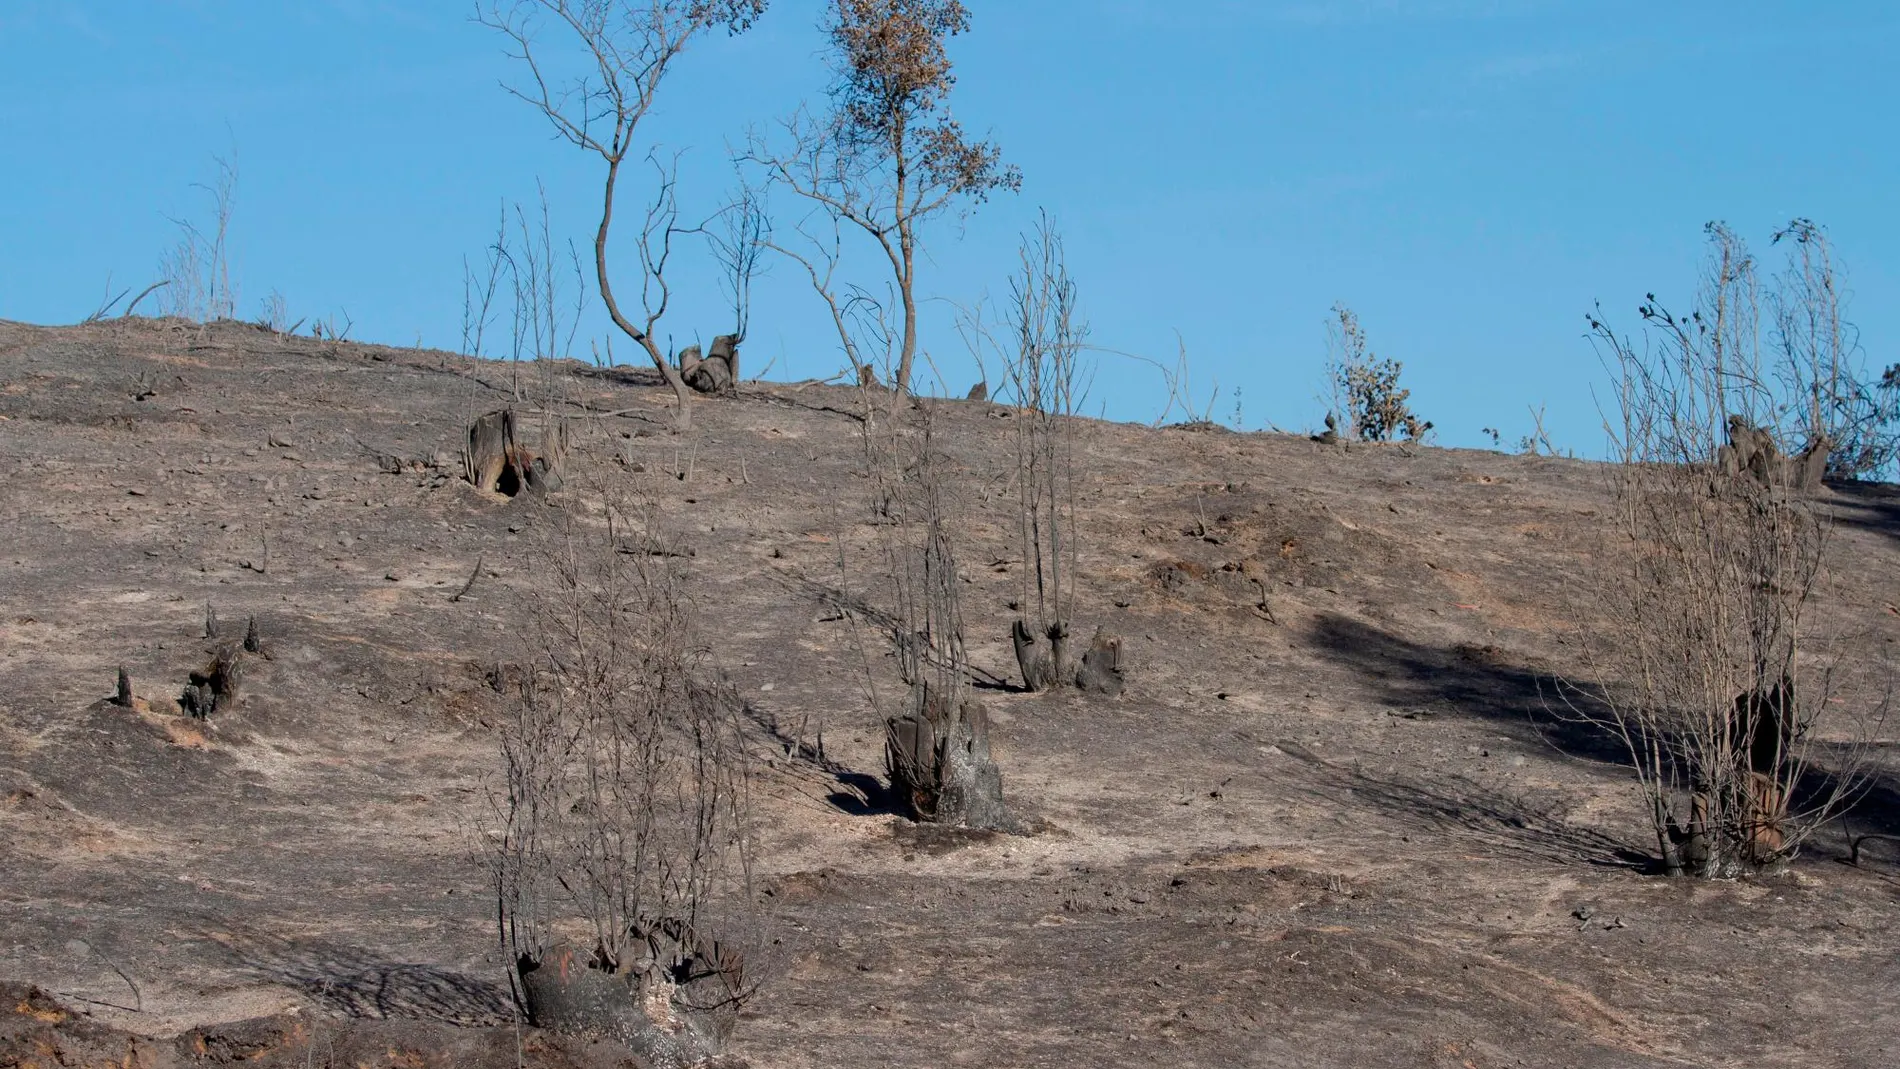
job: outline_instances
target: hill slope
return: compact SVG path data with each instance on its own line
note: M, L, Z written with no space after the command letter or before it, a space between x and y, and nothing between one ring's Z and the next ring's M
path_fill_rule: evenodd
M1900 1058L1900 874L1890 853L1852 869L1835 834L1782 875L1714 885L1643 877L1635 788L1611 748L1544 712L1539 680L1576 666L1569 638L1604 484L1593 464L1467 451L1328 448L1287 436L1083 424L1079 630L1105 625L1125 636L1131 688L1119 701L1014 693L1007 628L1018 583L1007 408L934 401L937 436L956 465L964 609L1009 799L1041 829L1024 837L929 837L878 807L883 715L866 692L896 693L877 637L828 611L841 582L877 601L877 557L848 390L763 384L698 407L690 437L666 433L668 394L650 376L569 366L527 370L526 390L586 410L583 462L640 472L667 529L693 545L690 595L720 665L763 723L826 745L823 764L782 747L759 776L761 900L785 940L778 974L742 1020L734 1052L757 1065L1890 1065ZM438 354L137 321L58 330L0 323L0 947L0 978L35 983L103 1024L149 1038L294 1011L319 1034L464 1061L514 1055L487 1030L511 1019L480 847L494 758L492 666L521 656L516 591L570 503L494 499L462 483L456 453L470 417L513 400L508 368ZM1891 642L1900 600L1900 493L1843 488L1834 550L1851 578L1822 608ZM162 711L207 655L207 604L230 637L254 614L270 655L254 662L238 706L203 728ZM1858 829L1900 831L1900 773L1886 747ZM256 1049L304 1065L311 1033L277 1030ZM120 665L157 712L104 703ZM413 1032L365 1034L367 1018L413 1022Z

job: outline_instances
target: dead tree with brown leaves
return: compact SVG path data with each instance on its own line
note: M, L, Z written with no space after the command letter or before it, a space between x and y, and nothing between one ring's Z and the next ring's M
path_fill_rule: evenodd
M776 148L755 135L744 159L763 168L769 179L807 200L830 222L833 238L843 223L868 236L885 256L902 317L901 339L891 384L899 393L909 392L918 344L917 264L923 223L953 206L981 204L993 191L1020 189L1020 172L1002 162L1000 149L990 142L971 140L948 111L947 98L956 80L946 47L948 39L969 30L970 14L960 0L831 0L824 25L836 73L830 113L820 117L802 111L782 123L787 144ZM831 284L837 244L814 241L821 258L787 245L773 245L803 262L837 317L847 297ZM847 356L856 354L847 340Z
M656 170L656 189L637 243L640 263L642 319L637 323L622 310L610 278L608 244L622 170L634 148L636 129L652 109L665 74L695 38L720 26L735 34L748 28L765 9L768 0L518 0L504 4L497 0L480 9L477 20L503 34L513 46L512 56L528 69L527 87L504 86L508 92L542 112L563 139L602 158L605 168L602 213L593 245L597 287L613 324L644 350L676 394L678 430L690 428L690 387L661 349L654 332L666 312L670 294L666 272L675 239L692 228L679 227L674 168L652 153L646 155ZM587 73L570 80L551 79L536 41L543 18L580 44Z

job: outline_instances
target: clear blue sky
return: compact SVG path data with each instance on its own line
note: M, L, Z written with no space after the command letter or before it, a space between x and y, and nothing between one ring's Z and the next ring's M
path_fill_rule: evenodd
M1705 220L1725 219L1767 255L1770 233L1796 214L1827 224L1850 274L1870 362L1900 360L1900 75L1900 6L1870 2L1629 2L1625 0L969 0L975 27L953 45L961 79L952 107L968 128L994 136L1026 176L1023 190L929 233L922 292L959 303L1004 292L1018 234L1046 207L1061 225L1096 343L1172 361L1179 331L1202 393L1219 380L1215 417L1231 423L1238 389L1245 427L1316 425L1328 308L1343 300L1359 311L1376 353L1401 360L1416 408L1451 445L1489 444L1479 428L1499 426L1509 442L1528 428L1527 406L1544 404L1557 444L1594 454L1602 441L1591 391L1602 373L1583 335L1583 315L1599 299L1626 325L1647 290L1687 303ZM242 317L280 291L293 317L350 315L357 339L454 347L460 342L463 256L480 256L503 200L532 200L537 177L549 186L557 229L586 241L596 220L598 161L551 138L543 121L497 87L517 73L459 0L0 0L0 317L57 324L81 318L113 284L143 286L176 236L166 214L201 215L213 155L235 155L240 172L233 238ZM815 0L779 0L751 35L705 41L680 64L644 137L684 153L682 197L688 212L717 206L729 181L726 147L805 100L821 103L826 80ZM746 361L778 378L830 375L844 361L800 273L782 262L759 285ZM1126 420L1157 416L1159 375L1144 365L1103 357L1091 405ZM670 330L678 344L725 327L723 302L706 274L689 269ZM925 345L958 394L976 377L939 302L926 320ZM880 264L860 246L852 277L876 283ZM595 304L576 348L608 332Z

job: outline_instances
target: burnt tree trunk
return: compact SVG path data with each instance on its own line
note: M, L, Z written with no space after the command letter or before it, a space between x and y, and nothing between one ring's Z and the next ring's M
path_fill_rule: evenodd
M540 454L530 450L519 431L514 409L510 408L490 412L480 417L470 426L465 455L465 478L479 490L515 497L525 490L540 494L560 488L567 448L567 431L564 423L556 423L543 436Z
M680 373L686 384L701 394L715 394L732 392L736 387L739 372L737 339L735 335L719 335L713 339L709 354L702 358L698 345L688 347L680 353Z
M224 646L219 648L205 667L190 673L188 683L181 695L179 705L186 714L196 719L207 720L216 712L234 705L238 697L243 671L241 650L234 646Z
M1785 460L1786 481L1789 488L1799 493L1814 493L1823 489L1827 465L1833 442L1826 436L1822 435L1813 440L1803 452Z
M1076 671L1075 684L1086 693L1112 697L1119 696L1124 688L1122 653L1122 639L1099 626Z
M1025 621L1019 618L1012 624L1012 642L1026 688L1031 691L1043 691L1057 685L1064 677L1065 651L1067 636L1067 625L1061 622L1050 625L1044 634L1037 635Z
M987 714L982 704L968 700L953 704L921 685L913 688L913 711L902 717L891 718L887 724L887 768L895 795L902 800L913 820L978 829L1013 830L1017 826L1003 799L1000 771L991 755L987 733Z
M734 1030L744 991L742 961L720 944L697 936L682 922L667 920L634 927L640 958L637 962L603 962L595 955L583 955L567 944L557 944L538 962L524 960L518 968L522 994L531 1022L538 1027L589 1039L604 1039L619 1043L634 1054L636 1064L651 1069L686 1069L720 1055Z

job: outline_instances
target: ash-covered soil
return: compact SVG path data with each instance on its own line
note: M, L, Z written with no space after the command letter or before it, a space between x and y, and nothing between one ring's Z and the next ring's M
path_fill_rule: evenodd
M1606 493L1594 464L1462 450L1324 447L1293 436L1082 424L1080 634L1102 624L1124 636L1131 686L1118 701L1016 693L1007 631L1019 585L1010 411L987 402L927 401L954 470L964 615L1009 800L1037 829L1028 836L933 834L892 816L876 786L895 673L875 634L834 610L840 595L878 601L880 563L850 390L763 384L697 406L690 435L668 433L670 394L646 374L568 366L522 369L522 393L582 413L578 459L655 494L663 529L694 548L685 564L697 618L732 686L791 746L765 744L756 787L759 907L781 941L768 984L743 1017L732 1053L756 1066L1890 1066L1900 1063L1900 867L1892 844L1873 842L1851 867L1843 835L1900 830L1900 763L1883 734L1871 789L1845 831L1827 828L1788 870L1728 883L1651 877L1634 785L1613 744L1549 712L1552 675L1578 672L1577 627L1612 627L1581 594ZM0 982L0 1064L611 1064L611 1055L515 1025L482 854L495 756L493 669L522 657L519 592L580 491L507 501L459 480L461 438L471 417L515 400L513 369L441 354L143 321L54 330L0 322ZM1887 677L1900 624L1900 491L1841 486L1824 613L1877 650L1861 676ZM249 660L238 703L201 725L168 709L209 654L208 604L227 642L255 615L266 654ZM123 665L141 708L107 702Z

